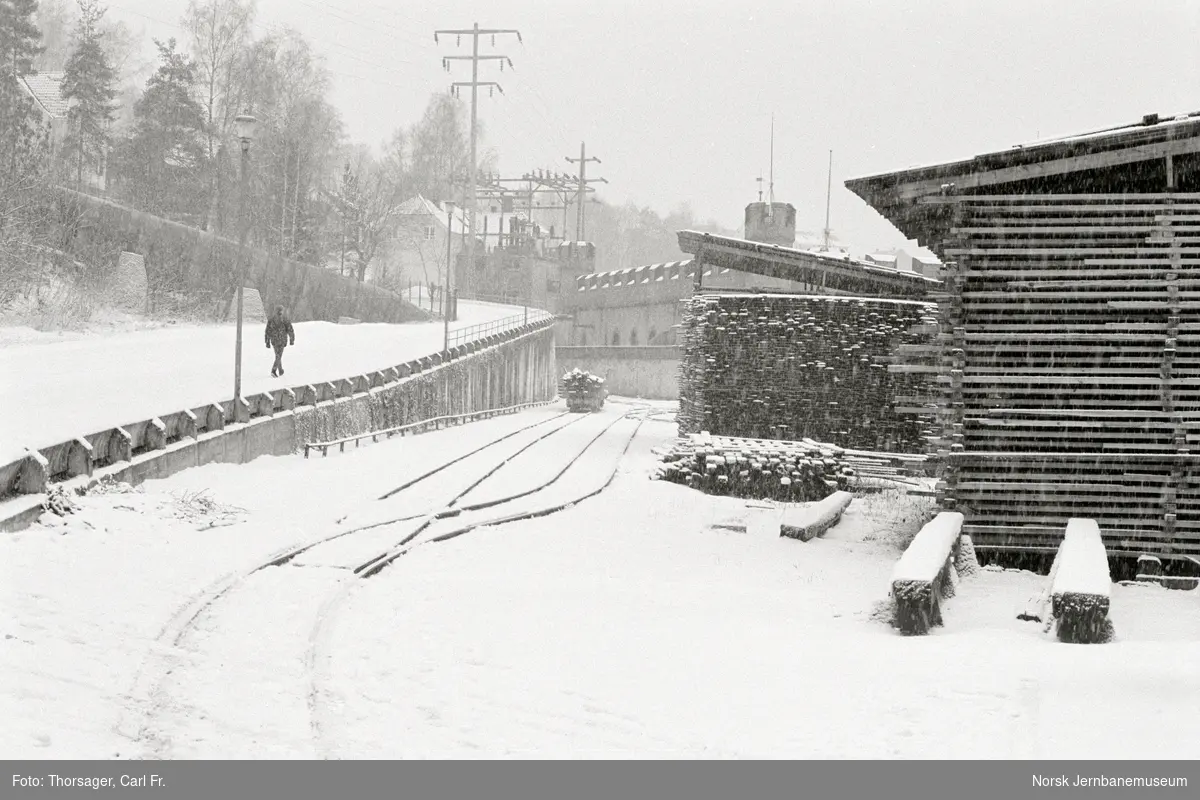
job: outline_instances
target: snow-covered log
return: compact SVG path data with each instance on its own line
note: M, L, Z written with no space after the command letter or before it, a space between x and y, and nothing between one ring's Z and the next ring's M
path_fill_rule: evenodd
M961 512L941 512L920 530L894 568L892 578L892 594L896 606L895 625L905 634L926 634L931 627L942 623L940 606L942 599L954 590L949 589L950 571L954 571L964 516Z
M801 508L790 508L785 511L780 528L780 536L794 538L807 542L824 533L839 522L845 510L853 499L853 495L845 491L837 491L812 506Z
M1057 625L1058 637L1062 642L1091 643L1105 640L1108 634L1107 614L1109 609L1112 582L1107 555L1097 522L1090 519L1073 518L1069 520L1064 538L1057 552L1051 576L1051 592L1052 612Z

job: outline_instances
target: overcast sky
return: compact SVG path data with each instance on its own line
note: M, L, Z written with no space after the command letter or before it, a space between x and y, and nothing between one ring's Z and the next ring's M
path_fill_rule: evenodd
M563 156L578 156L581 142L604 162L588 172L609 179L599 194L610 202L646 204L664 214L686 201L698 215L740 229L744 206L756 198L758 176L769 172L770 116L775 113L775 198L796 205L799 228L818 232L824 225L829 149L833 150L832 229L855 252L906 245L901 234L841 185L849 178L961 158L1047 137L1079 133L1138 120L1146 113L1173 114L1200 110L1200 3L1181 0L1080 0L1076 2L1001 0L756 0L572 0L258 0L258 32L285 24L299 29L323 53L334 76L335 98L352 139L377 144L419 118L431 93L447 90L451 80L470 80L469 61L443 71L441 55L469 54L469 39L433 41L437 28L517 28L523 36L484 40L481 52L510 55L515 71L481 65L481 80L499 80L506 94L480 98L480 115L506 175L539 167L573 171ZM109 13L154 36L173 36L187 0L114 0Z

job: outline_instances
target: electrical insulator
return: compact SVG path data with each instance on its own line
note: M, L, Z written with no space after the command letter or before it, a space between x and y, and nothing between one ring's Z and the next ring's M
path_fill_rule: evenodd
M495 45L495 37L494 33L491 37L491 43L494 48Z
M461 46L461 35L460 35L456 37L456 46Z
M493 97L494 95L494 87L489 87L489 97Z
M500 70L503 74L504 70L504 66L505 66L503 59L500 63Z

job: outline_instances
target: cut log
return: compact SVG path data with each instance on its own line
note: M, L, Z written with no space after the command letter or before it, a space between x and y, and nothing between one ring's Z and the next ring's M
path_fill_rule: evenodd
M1068 522L1065 536L1058 550L1052 570L1051 589L1052 612L1057 624L1058 636L1061 641L1076 643L1092 643L1106 640L1109 633L1108 616L1112 581L1106 552L1096 520L1073 518Z
M853 499L853 495L845 491L837 491L813 505L802 508L789 508L785 511L780 527L780 536L798 539L805 542L822 535L839 522L845 510Z
M942 624L941 601L945 597L950 571L955 569L954 565L964 518L963 513L946 511L940 513L920 530L894 568L892 576L892 595L896 606L895 625L905 634L924 635L934 626Z

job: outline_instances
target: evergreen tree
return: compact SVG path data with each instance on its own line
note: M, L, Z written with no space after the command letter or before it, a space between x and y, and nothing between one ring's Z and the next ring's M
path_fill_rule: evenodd
M99 24L106 10L99 5L99 0L79 0L81 16L76 33L76 44L67 63L62 88L63 97L71 102L67 133L64 143L64 154L75 167L77 183L82 184L85 164L98 171L103 169L110 139L110 125L115 116L116 75L101 44L103 33Z
M135 206L199 227L206 202L205 167L206 160L204 109L195 98L197 78L194 62L176 50L176 40L172 38L165 43L155 40L160 62L158 69L147 82L144 94L134 106L134 134L116 148L121 195Z
M36 0L0 0L0 169L6 191L24 186L28 178L40 167L47 134L35 109L33 99L22 85L21 78L33 71L32 62L40 51L40 33L34 21L37 5Z

